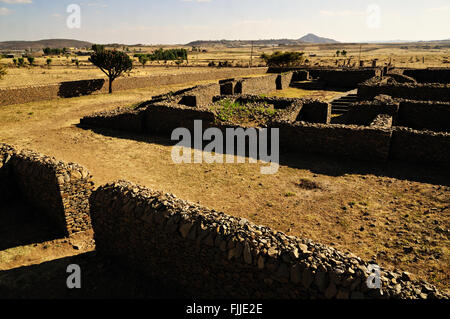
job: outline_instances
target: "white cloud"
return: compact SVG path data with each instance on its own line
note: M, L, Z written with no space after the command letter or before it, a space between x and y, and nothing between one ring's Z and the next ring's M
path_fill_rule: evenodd
M2 7L0 7L0 16L6 16L11 14L12 12L12 10Z
M0 2L6 3L9 4L29 4L33 3L32 0L0 0Z

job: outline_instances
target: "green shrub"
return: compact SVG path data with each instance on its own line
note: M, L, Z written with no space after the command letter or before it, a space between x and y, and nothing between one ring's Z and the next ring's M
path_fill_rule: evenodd
M18 58L18 66L21 67L25 66L25 61L23 57L19 57L21 58Z
M30 65L31 66L35 65L34 64L35 58L33 57L27 57L28 62Z
M5 76L7 73L6 68L2 65L0 65L0 79L4 78L2 77Z
M289 67L298 65L303 64L305 59L304 52L282 52L278 51L270 55L265 54L265 53L261 55L261 59L263 59L269 67Z

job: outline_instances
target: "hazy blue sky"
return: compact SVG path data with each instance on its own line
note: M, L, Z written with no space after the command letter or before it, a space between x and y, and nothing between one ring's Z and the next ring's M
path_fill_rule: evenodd
M204 39L250 39L299 38L307 33L313 33L341 41L406 40L450 39L450 0L305 0L108 0L88 0L81 2L70 0L0 0L0 41L13 40L35 40L49 38L72 38L100 43L116 42L129 44L186 43L193 40ZM67 8L69 4L78 4L81 9L81 27L77 29L68 29L66 21L69 15ZM372 3L380 9L380 19L376 18L376 10L367 11Z

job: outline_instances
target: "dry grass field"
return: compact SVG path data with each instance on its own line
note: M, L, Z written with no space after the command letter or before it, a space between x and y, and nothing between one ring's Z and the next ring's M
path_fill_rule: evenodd
M365 66L371 66L373 60L377 59L378 66L390 63L397 67L425 68L430 67L448 67L450 62L450 47L449 43L435 44L406 43L407 44L351 44L326 44L272 47L264 46L254 46L252 66L264 66L263 61L259 58L262 53L270 53L276 51L299 51L304 52L307 59L306 65L313 66L333 66L347 64L358 66L360 58L365 62ZM17 68L13 64L12 59L1 59L0 64L8 66L8 74L0 82L0 87L31 85L98 78L103 78L104 74L90 63L87 56L76 57L72 56L67 58L54 56L50 69L46 64L47 57L37 57L34 67ZM235 66L245 67L249 65L252 51L251 47L229 48L222 46L213 46L202 48L205 52L189 52L189 62L185 61L179 69L173 61L163 62L150 62L144 67L139 63L137 58L133 58L135 67L127 76L142 76L164 74L178 74L186 72L208 72L207 63L214 61L215 63L228 61ZM131 55L135 53L149 53L160 47L130 47ZM335 56L338 50L347 50L347 57ZM80 67L77 68L72 60L76 58L80 61ZM164 46L165 49L182 47L183 46ZM192 47L183 47L188 50Z
M450 173L439 168L410 166L403 163L377 164L294 154L281 153L281 169L274 175L260 175L260 164L219 164L175 165L171 159L171 142L165 139L103 130L87 130L78 127L79 119L94 112L138 103L155 95L193 85L168 86L119 92L112 95L98 95L0 107L0 140L24 148L32 149L68 162L80 163L91 171L97 185L119 179L124 179L153 188L173 193L182 198L237 216L244 217L258 224L267 225L291 235L297 235L353 253L384 266L408 271L446 290L449 286ZM35 246L20 247L0 252L0 269L5 270L35 264L92 250L93 245L76 250L66 242L55 241ZM295 93L290 89L277 94L308 96L305 91L299 90Z

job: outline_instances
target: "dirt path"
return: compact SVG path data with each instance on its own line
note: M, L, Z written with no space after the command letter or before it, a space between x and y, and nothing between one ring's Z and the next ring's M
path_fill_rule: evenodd
M276 175L260 175L260 164L209 164L175 165L171 159L171 148L166 140L160 138L118 133L105 130L96 132L76 127L80 118L93 112L128 105L149 99L153 95L189 86L188 85L119 92L111 96L102 95L11 106L0 108L0 141L10 143L22 148L28 148L68 162L76 162L88 168L94 176L97 185L120 179L124 179L153 188L173 193L178 196L227 213L247 218L258 224L264 224L292 235L298 235L354 253L364 258L376 260L381 265L404 269L447 290L449 283L450 263L449 257L450 191L448 184L450 173L436 168L409 167L403 164L376 165L368 163L328 159L320 157L281 154L282 166Z

